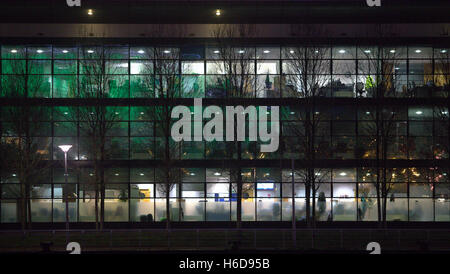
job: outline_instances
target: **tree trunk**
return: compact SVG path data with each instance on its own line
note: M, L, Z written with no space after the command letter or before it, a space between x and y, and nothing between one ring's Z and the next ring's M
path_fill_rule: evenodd
M26 198L27 210L28 228L30 231L32 228L32 224L31 207L30 190L28 186L26 186Z
M26 194L25 185L22 181L21 183L21 190L20 209L20 217L21 227L23 231L25 231L27 227L26 208Z
M168 188L166 192L166 227L168 231L170 228L170 220L171 216L170 211L170 188Z
M310 217L311 210L311 206L310 208L311 202L311 193L310 178L309 176L310 170L308 170L307 178L305 183L305 187L306 205L306 219L307 227L310 228L311 226L311 215Z
M96 230L99 230L99 210L98 206L99 192L99 186L98 182L99 182L98 176L98 172L96 172L95 177L96 175L95 182L95 218ZM97 168L96 171L98 170Z

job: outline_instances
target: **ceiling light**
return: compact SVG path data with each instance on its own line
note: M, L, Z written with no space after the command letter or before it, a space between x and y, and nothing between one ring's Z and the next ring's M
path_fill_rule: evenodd
M294 52L294 50L290 50L290 53L293 54Z
M243 50L239 50L240 55L241 54L245 53L245 51Z
M419 49L415 50L416 53L420 53L423 52Z
M93 15L93 10L92 9L88 9L87 14L91 16Z
M118 172L117 174L116 172L115 176L119 176Z
M317 50L315 50L315 53L318 54L320 52Z
M370 52L372 51L368 50L363 51L366 53L372 53Z
M140 115L144 115L144 112L141 112Z
M219 9L218 8L215 12L216 16L220 16L221 14L221 10Z
M138 53L140 54L144 54L146 52L143 50L139 50Z
M216 176L220 176L222 174L218 172L215 172L214 175Z
M366 115L370 115L370 112L366 112Z
M447 50L443 49L442 51L441 49L441 53L447 53Z
M390 53L395 53L397 51L393 50L390 50Z
M400 70L400 68L399 67L395 67L395 70Z
M39 49L36 51L36 52L40 54L41 53L43 53L43 50Z
M269 173L265 173L265 176L269 176L271 174Z
M320 173L315 173L315 176L320 176L322 174Z
M424 112L420 111L416 111L417 116L418 115L420 115Z
M18 176L16 174L12 174L13 178L14 177Z
M163 52L166 54L168 54L172 51L168 50L165 50Z
M448 111L442 111L442 114L447 115L448 113Z
M338 175L342 176L346 176L347 174L344 172L342 172Z
M64 50L61 52L65 53L68 53L68 50Z
M296 113L294 112L290 112L291 115L294 115Z
M270 53L270 50L265 50L262 52L266 54Z
M346 53L346 51L342 49L338 51L340 52L338 53L342 54Z
M220 53L220 51L218 50L214 50L215 55L216 54Z
M140 176L144 176L145 174L144 173L140 173Z
M88 175L92 176L95 174L91 173Z
M195 176L195 173L190 173L190 176Z
M92 50L87 50L87 53L91 53L90 54L95 52Z
M17 53L17 51L18 50L14 49L9 52L13 53Z
M64 112L64 115L68 115L68 112Z

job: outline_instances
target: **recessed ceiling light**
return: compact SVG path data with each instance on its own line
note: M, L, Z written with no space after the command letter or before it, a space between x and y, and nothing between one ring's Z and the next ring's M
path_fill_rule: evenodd
M221 10L219 9L218 8L215 12L216 16L220 16L221 14Z
M94 12L93 11L92 9L88 9L87 14L91 16L92 16Z
M340 52L338 53L342 54L346 53L346 51L342 49L338 51Z
M265 50L262 52L266 54L270 53L270 50Z
M418 115L420 115L424 113L421 111L418 111L414 112Z
M144 54L146 52L143 50L139 50L138 53L140 54Z
M17 53L17 50L15 49L13 49L9 52L13 53Z
M68 53L68 50L64 50L61 52L65 53Z
M41 53L43 53L43 50L39 49L36 51L36 52L40 54Z
M420 53L423 52L419 49L415 50L416 53Z
M342 172L338 175L342 176L346 176L347 174L344 172Z

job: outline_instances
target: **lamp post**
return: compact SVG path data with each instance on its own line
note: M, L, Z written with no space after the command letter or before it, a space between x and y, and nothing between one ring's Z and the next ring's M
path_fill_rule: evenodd
M64 152L65 174L64 172L65 183L64 188L66 191L64 191L63 196L64 199L65 197L65 202L66 228L67 232L69 229L69 208L68 197L67 192L68 188L67 183L68 185L68 178L67 159L67 155L68 151L72 148L72 145L60 145L59 148Z

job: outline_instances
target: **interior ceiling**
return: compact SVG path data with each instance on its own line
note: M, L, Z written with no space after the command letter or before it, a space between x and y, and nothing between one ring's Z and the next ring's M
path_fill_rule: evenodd
M382 0L382 7L368 7L364 0L303 0L277 1L273 0L247 1L243 0L213 1L190 0L180 1L168 0L164 1L146 0L82 0L82 7L68 7L65 0L1 0L0 5L0 23L144 23L148 24L161 23L190 23L194 24L213 23L344 23L450 23L450 0ZM94 15L90 17L87 13L87 9L94 9ZM216 16L214 11L219 8L222 16Z

